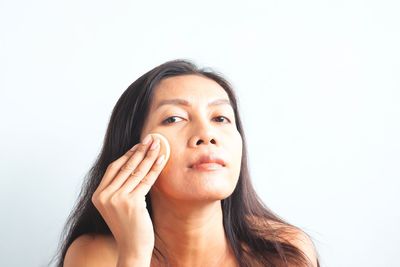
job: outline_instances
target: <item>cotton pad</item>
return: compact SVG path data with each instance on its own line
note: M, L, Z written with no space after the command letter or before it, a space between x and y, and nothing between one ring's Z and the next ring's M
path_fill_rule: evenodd
M158 133L150 133L153 139L157 139L156 138L160 140L160 150L159 154L161 155L165 155L165 164L168 160L170 155L170 148L169 143L166 137Z

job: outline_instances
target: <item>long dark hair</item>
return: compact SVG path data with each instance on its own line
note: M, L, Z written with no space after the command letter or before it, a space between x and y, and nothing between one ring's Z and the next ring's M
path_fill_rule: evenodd
M102 234L111 235L111 231L91 201L92 195L98 186L109 164L120 157L135 144L140 142L140 134L148 114L154 90L161 80L168 77L193 74L202 76L213 80L219 84L227 93L234 111L237 129L242 136L243 144L241 168L237 185L233 193L221 202L223 213L223 223L226 235L237 259L241 266L254 266L255 261L259 266L287 266L293 264L297 266L312 266L300 249L290 244L285 238L290 231L298 228L286 222L266 207L257 195L251 183L247 161L246 141L239 113L237 100L231 85L218 73L210 69L201 69L188 60L173 60L158 66L143 75L130 85L123 93L117 102L112 112L100 154L87 174L79 197L66 223L56 257L56 267L62 267L65 256L68 248L75 239L84 234ZM150 215L152 214L151 202L148 194L146 198L147 205ZM280 227L273 226L271 222L279 223ZM154 253L160 252L155 248Z

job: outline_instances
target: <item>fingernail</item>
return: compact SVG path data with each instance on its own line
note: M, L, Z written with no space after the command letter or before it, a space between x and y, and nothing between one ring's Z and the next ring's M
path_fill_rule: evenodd
M151 141L151 136L149 135L147 135L145 139L144 139L142 143L146 145Z
M156 162L157 166L158 165L162 164L165 158L165 155L161 155Z

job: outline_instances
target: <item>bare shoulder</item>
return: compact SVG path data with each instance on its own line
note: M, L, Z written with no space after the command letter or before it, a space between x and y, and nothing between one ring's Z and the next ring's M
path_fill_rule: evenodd
M317 267L318 266L317 261L317 254L315 246L311 238L307 233L300 229L295 227L289 227L280 223L274 222L270 222L271 226L279 228L279 227L283 227L288 230L285 231L286 234L285 239L291 244L296 247L304 253L307 258L311 261L313 267Z
M69 247L66 253L64 261L64 267L81 267L86 266L84 267L97 266L95 267L115 266L117 262L117 249L116 244L112 236L102 235L96 235L87 234L80 236L76 239L73 242Z
M290 240L291 244L300 249L311 262L313 267L317 267L318 266L317 261L317 253L314 244L308 234L300 230L297 230Z
M309 235L301 229L296 227L271 220L263 218L250 217L252 218L248 218L250 223L255 226L259 229L265 228L265 227L276 230L276 236L279 240L290 244L294 246L300 250L311 262L313 267L317 267L318 265L317 260L318 256L313 242Z

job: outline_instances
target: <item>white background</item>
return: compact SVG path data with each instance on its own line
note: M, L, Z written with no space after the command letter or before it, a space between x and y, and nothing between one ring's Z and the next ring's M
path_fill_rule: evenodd
M10 1L0 0L0 114L1 118L0 165L0 266L45 266L55 251L62 228L80 189L83 178L99 153L111 111L122 92L143 73L168 60L179 58L191 59L200 65L212 67L221 72L232 82L237 91L250 153L250 170L257 190L267 205L286 220L302 228L312 236L324 266L399 266L400 220L400 77L400 5L398 1L246 1L240 4L229 1L159 1Z

